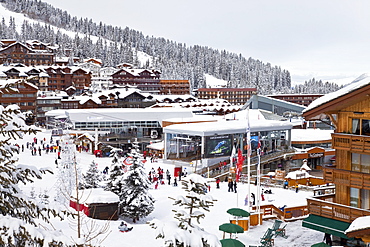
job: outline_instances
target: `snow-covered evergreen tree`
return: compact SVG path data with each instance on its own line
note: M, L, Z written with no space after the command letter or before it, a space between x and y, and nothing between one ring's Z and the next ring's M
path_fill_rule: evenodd
M179 223L169 222L161 222L157 220L152 220L150 224L153 228L157 229L157 238L164 238L164 246L169 247L216 247L221 246L221 244L216 236L205 231L199 226L200 222L200 219L205 217L204 212L199 210L209 211L209 207L213 205L214 199L206 194L208 189L205 179L199 175L195 174L191 174L182 180L182 188L188 193L184 196L178 196L176 199L172 198L175 202L173 203L181 208L179 209L174 209L175 215L174 217ZM191 220L196 218L196 222Z
M64 205L68 205L69 203L71 193L75 190L78 185L78 181L81 181L81 172L76 159L76 154L75 145L68 134L67 134L62 137L60 141L61 153L61 159L58 159L59 161L57 178L58 180L58 186L55 200Z
M86 174L83 174L83 180L80 185L80 187L86 189L95 188L99 188L99 182L102 180L96 164L94 161L92 161L89 166L88 171L87 169Z
M112 147L111 151L110 152L110 156L113 158L111 167L109 170L109 177L108 182L105 188L105 190L111 191L116 194L119 195L122 189L122 181L123 177L122 177L124 173L122 167L123 164L120 161L121 156L119 155L122 153L122 149Z
M154 209L154 198L150 195L148 191L150 187L150 182L143 166L143 158L139 151L137 142L135 142L131 151L130 155L132 164L129 166L129 170L123 175L123 185L122 189L119 194L120 199L119 208L119 215L130 218L135 222L141 218L145 217L151 213Z
M0 246L61 246L65 239L60 233L49 231L44 228L40 228L40 219L48 224L50 215L57 215L56 211L49 209L33 200L22 192L18 185L21 184L31 183L36 179L41 179L42 175L49 171L45 169L38 170L36 167L21 165L17 165L16 147L11 143L22 138L26 134L36 133L35 128L25 125L25 114L20 112L19 107L15 105L10 105L5 108L0 105L0 185Z

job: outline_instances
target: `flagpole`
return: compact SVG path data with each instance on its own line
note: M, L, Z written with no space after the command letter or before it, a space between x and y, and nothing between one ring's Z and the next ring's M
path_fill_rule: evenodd
M250 131L250 121L249 110L249 106L248 104L247 111L247 170L248 188L248 203L247 208L249 213L250 213L250 209L251 193L250 182L251 176L250 165L250 156L251 152L250 139L251 138ZM250 220L248 220L248 230L250 226Z
M260 209L261 191L261 179L260 162L260 151L261 151L260 147L258 147L257 152L258 157L257 172L257 205L258 223L259 226L260 224Z

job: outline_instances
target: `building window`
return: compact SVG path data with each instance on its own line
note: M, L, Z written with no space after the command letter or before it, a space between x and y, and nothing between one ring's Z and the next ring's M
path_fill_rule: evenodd
M352 133L358 135L369 135L370 137L370 120L366 119L352 119Z
M363 209L367 209L370 208L370 191L365 189L351 188L350 189L350 206L359 208Z
M370 173L370 155L354 153L352 153L351 164L351 169L352 171L366 173Z
M360 192L359 194L359 189L355 188L350 188L350 206L355 207L359 207L359 196Z

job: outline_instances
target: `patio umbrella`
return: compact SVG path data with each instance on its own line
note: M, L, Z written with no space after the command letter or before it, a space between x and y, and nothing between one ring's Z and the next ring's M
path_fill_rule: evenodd
M232 233L243 233L244 231L244 230L241 226L234 224L230 223L226 223L224 224L223 224L219 226L219 230L223 231L224 232L223 237L224 239L225 237L225 232L230 233L230 237Z
M227 213L228 213L234 216L243 217L249 217L250 215L250 213L240 208L232 208L228 210L227 209Z
M310 247L329 247L331 246L323 242L321 242L319 243L314 244Z
M222 245L222 247L245 247L245 245L241 242L239 240L233 239L224 239L220 240L220 241Z
M226 223L224 224L223 224L219 226L219 230L229 233L243 233L244 231L244 230L241 226L234 224L230 223Z

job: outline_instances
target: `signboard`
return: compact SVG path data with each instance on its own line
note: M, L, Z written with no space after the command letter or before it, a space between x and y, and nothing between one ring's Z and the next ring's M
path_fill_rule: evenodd
M206 137L205 142L205 156L206 158L210 158L222 156L230 156L231 154L231 135L223 135L217 136L219 135L215 136L210 136Z
M280 170L276 170L275 173L275 179L278 180L284 180L285 176L285 171Z
M308 153L308 157L311 158L319 158L324 156L324 153Z

